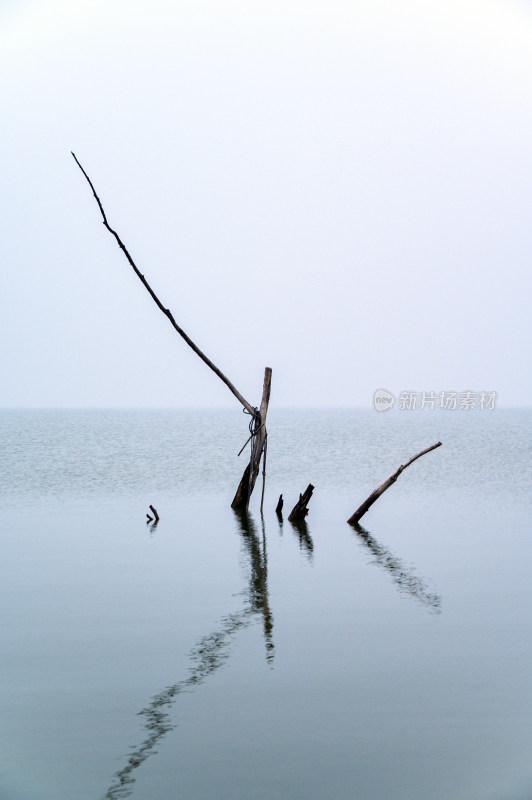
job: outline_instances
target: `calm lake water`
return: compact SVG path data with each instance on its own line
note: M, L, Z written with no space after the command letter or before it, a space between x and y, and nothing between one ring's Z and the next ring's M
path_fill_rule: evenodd
M248 518L237 517L229 507L247 456L235 457L247 436L247 417L235 411L4 411L0 413L1 520L0 800L114 800L118 798L217 800L530 800L532 796L532 412L528 410L438 411L271 410L264 519L259 515L260 487L256 489ZM403 462L439 439L444 445L413 464L363 518L358 531L345 522L369 493ZM306 527L296 529L285 518L309 481L316 486ZM161 514L157 527L145 523L150 502ZM280 492L285 496L284 522L274 512Z

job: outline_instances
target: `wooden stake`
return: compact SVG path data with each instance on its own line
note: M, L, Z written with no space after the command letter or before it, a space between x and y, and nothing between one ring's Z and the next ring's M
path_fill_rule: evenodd
M283 499L283 495L281 494L278 501L275 511L277 515L282 515L282 511L284 502Z
M427 453L441 446L442 442L437 443L425 449L418 453L403 465L402 465L374 491L348 520L349 524L355 525L376 501L397 479L402 472L416 460Z
M299 520L303 520L308 514L308 504L312 496L315 487L310 483L302 496L301 493L298 501L292 510L288 518L291 523Z
M260 468L260 463L267 437L266 420L270 396L272 369L266 366L265 370L261 405L258 414L255 410L255 423L252 441L250 461L245 470L231 505L233 509L247 510L249 502Z

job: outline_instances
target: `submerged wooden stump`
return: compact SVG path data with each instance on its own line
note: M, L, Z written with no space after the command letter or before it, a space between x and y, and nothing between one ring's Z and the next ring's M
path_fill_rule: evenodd
M310 483L303 494L300 494L298 501L292 510L288 518L291 523L299 520L304 520L308 513L308 504L312 496L315 487Z

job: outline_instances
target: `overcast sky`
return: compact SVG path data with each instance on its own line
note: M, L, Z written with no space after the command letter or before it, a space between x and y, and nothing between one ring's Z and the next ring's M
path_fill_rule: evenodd
M272 400L276 405L370 406L373 390L497 390L500 405L532 405L530 280L532 245L532 7L524 0L245 0L167 0L3 0L0 13L0 64L2 128L1 363L0 406L166 406L237 405L231 394L179 338L146 293L105 228L89 188L69 152L74 151L93 180L106 211L139 266L179 322L253 405L259 403L264 366L273 367Z

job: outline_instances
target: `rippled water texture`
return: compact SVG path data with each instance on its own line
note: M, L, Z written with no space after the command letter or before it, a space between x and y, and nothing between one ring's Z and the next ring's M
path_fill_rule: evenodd
M229 506L246 461L236 456L247 436L247 417L236 411L8 411L0 412L2 657L0 661L0 800L224 798L406 800L524 800L532 797L532 689L531 411L440 412L271 410L264 518L258 512L258 489L248 516L233 513ZM373 489L412 455L440 439L444 445L415 462L353 528L345 521ZM306 525L292 526L286 514L310 481L316 486ZM157 525L145 523L150 502L162 517ZM284 520L274 513L280 492L285 496Z

